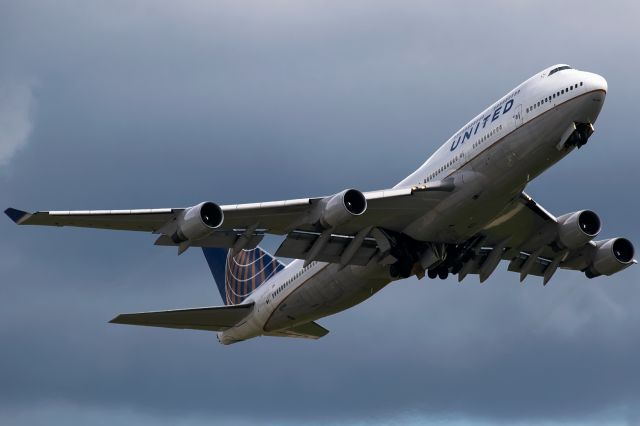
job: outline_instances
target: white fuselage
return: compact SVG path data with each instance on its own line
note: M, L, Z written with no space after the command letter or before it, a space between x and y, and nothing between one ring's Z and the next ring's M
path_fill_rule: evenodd
M549 73L560 64L542 71L521 84L476 116L451 137L420 167L395 187L407 187L453 178L456 190L438 206L425 212L424 216L408 225L402 232L417 240L450 243L464 241L474 236L499 216L506 202L521 192L529 181L565 156L571 150L559 150L558 144L568 128L575 122L594 123L602 107L607 89L606 79L596 74L570 69ZM304 268L302 260L294 260L283 270L256 289L243 303L256 303L253 312L240 324L219 334L220 341L226 344L287 329L344 310L365 300L393 280L388 267L374 262L364 267L313 262Z

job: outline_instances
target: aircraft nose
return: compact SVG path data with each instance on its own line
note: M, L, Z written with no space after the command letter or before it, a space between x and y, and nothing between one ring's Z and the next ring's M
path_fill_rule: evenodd
M582 98L580 120L584 123L594 123L596 120L601 110L605 100L608 88L608 85L606 79L600 75L594 73L584 72L580 79L584 82L584 91L579 92L581 97L583 93L589 95Z
M593 73L587 73L587 84L590 86L590 90L601 90L606 93L608 90L608 85L606 79L600 75Z

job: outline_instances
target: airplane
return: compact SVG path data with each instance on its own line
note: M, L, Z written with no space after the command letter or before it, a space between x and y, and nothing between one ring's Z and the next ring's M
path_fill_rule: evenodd
M540 276L545 286L559 268L584 272L587 278L612 275L636 263L633 244L626 238L594 240L601 230L601 220L595 212L586 209L555 217L523 191L529 182L571 152L584 146L594 131L595 122L603 106L608 87L604 77L560 64L542 70L490 105L449 138L424 164L392 188L367 192L349 188L330 196L221 206L209 200L187 208L128 210L45 211L30 213L11 208L4 212L19 225L69 226L158 233L156 245L178 247L178 255L191 247L201 247L225 305L197 308L116 315L111 323L215 331L221 344L230 344L260 336L274 336L318 339L329 332L315 321L363 302L391 282L413 276L445 279L454 274L460 282L470 274L478 275L480 283L488 279L502 259L508 262L508 270L518 273L521 282L529 275ZM258 246L265 234L285 236L274 256L295 259L286 265Z

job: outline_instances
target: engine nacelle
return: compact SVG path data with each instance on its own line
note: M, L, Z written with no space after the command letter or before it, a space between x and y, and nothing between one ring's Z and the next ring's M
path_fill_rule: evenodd
M320 224L326 228L333 228L347 221L354 216L362 215L366 211L367 203L365 196L360 191L353 189L348 189L327 198L321 201L322 211L319 220Z
M223 223L224 217L222 209L216 204L212 202L203 202L195 206L186 209L178 219L178 226L176 231L170 238L176 243L180 243L189 240L196 240L205 237L211 233Z
M587 277L592 278L601 275L611 275L624 269L634 263L634 247L632 243L625 238L614 238L607 240L599 241L595 242L597 247L591 264L585 273Z
M597 214L589 210L583 210L577 212L566 214L558 218L558 241L564 248L575 249L581 247L598 235L601 229L601 222Z

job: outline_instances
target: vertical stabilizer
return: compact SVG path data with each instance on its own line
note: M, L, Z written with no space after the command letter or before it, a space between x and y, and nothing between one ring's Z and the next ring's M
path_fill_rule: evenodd
M202 249L222 298L226 305L235 305L239 304L258 287L284 268L284 264L268 253L257 246L256 248L248 250L242 250L231 257L231 250L218 248L206 248Z

